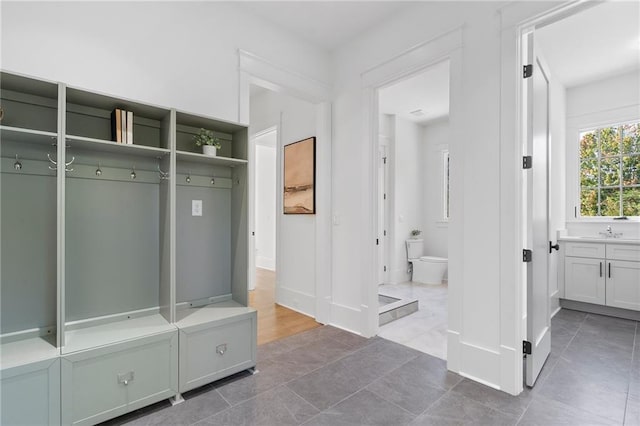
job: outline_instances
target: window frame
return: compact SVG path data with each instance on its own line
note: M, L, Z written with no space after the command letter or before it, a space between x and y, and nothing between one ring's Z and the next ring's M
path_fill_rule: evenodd
M576 160L576 167L573 174L573 179L577 188L575 195L575 219L582 221L603 221L614 220L614 218L625 217L633 221L640 221L640 216L624 216L623 197L623 188L640 188L640 184L634 185L624 185L623 180L623 158L628 157L640 157L640 152L628 153L624 154L621 146L623 138L622 127L631 124L636 124L640 127L640 118L635 119L618 120L582 126L578 128L575 137L574 153ZM582 164L583 160L580 152L582 135L591 132L595 132L598 136L598 154L597 158L598 168L600 171L603 159L617 159L620 165L618 173L618 185L602 185L601 176L599 171L597 185L593 187L584 187L587 189L597 190L598 194L598 199L597 206L599 215L589 216L582 215L582 192L583 188L581 182ZM619 147L618 154L614 155L603 156L600 147L600 131L607 128L616 128L619 135L618 139ZM618 215L614 216L606 216L601 214L601 191L604 189L616 189L619 195L618 204Z

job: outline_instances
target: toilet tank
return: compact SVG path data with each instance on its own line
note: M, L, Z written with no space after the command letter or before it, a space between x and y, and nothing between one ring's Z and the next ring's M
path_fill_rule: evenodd
M411 239L407 240L406 239L407 255L408 260L416 259L420 258L423 254L423 239Z

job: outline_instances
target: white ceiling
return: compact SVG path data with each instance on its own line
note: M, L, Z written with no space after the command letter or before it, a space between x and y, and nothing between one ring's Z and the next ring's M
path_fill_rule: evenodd
M404 1L248 1L236 3L237 5L282 28L322 48L330 51L349 41L358 35L412 4Z
M421 124L449 116L449 61L445 61L431 67L419 74L390 86L379 90L379 107L380 113L394 115ZM417 116L409 113L416 110L422 110L423 115Z
M625 72L640 71L640 2L615 1L597 5L577 14L537 30L535 34L536 46L540 46L544 57L549 66L551 75L558 79L567 87L579 85Z

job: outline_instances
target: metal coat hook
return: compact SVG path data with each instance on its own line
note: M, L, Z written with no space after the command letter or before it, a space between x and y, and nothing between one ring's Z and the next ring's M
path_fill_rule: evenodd
M75 161L75 157L72 157L71 161L70 161L67 163L65 163L65 171L68 172L73 171L74 169L68 167Z
M215 177L212 177L210 183L212 184L210 185L215 185Z
M56 167L52 167L50 164L49 168L51 170L57 170L57 165L57 161L52 159L50 154L48 153L47 152L47 157L50 162L51 163ZM74 169L68 167L75 161L75 157L72 157L71 161L67 163L65 163L65 171L68 172L73 171Z
M169 173L167 172L162 171L160 167L160 165L158 162L158 167L157 167L159 174L161 180L165 180L169 179Z
M135 166L136 165L132 166L132 169L130 175L131 179L136 179L137 176L135 170Z
M189 172L185 180L186 180L187 183L191 183L191 179L190 172Z
M96 168L95 175L97 176L101 176L102 174L101 165L99 161L98 166L97 170Z
M22 164L19 160L18 158L18 154L15 155L16 160L14 164L14 169L19 171L20 170L22 169Z

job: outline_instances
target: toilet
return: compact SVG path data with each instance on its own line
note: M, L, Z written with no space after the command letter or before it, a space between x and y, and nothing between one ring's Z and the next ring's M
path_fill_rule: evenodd
M408 261L412 264L412 282L437 285L442 284L443 279L447 269L447 258L431 256L423 256L423 239L408 239L406 243Z

